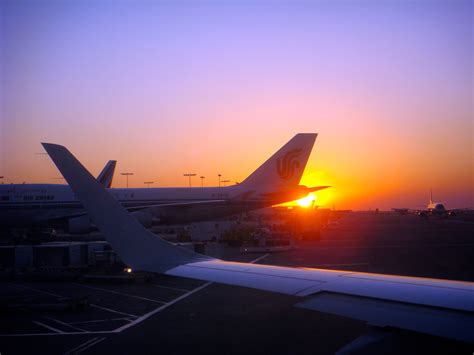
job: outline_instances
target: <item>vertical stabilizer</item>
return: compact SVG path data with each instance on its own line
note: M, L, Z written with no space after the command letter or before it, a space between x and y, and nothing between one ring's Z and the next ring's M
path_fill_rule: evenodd
M109 160L108 162L97 178L97 181L102 184L105 188L110 188L111 186L114 175L116 165L116 161L114 160Z
M315 141L317 136L317 133L300 133L295 135L292 139L266 161L239 185L251 188L270 190L276 190L287 187L293 187L298 185L300 181Z

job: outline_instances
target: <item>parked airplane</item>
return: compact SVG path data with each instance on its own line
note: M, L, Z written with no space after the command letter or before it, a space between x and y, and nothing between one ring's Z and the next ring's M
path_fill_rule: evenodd
M143 225L150 227L154 224L166 224L185 223L221 217L265 207L302 198L315 191L327 188L327 186L309 187L298 185L315 141L317 134L301 133L295 136L246 179L238 185L223 187L191 188L120 188L109 189L110 193L128 209ZM67 185L33 185L17 185L13 187L0 185L0 225L21 226L48 224L57 223L61 225L65 224L70 233L89 233L93 227L80 202Z
M430 199L426 209L420 209L398 208L392 208L392 212L393 211L400 214L405 215L411 212L411 213L416 214L422 217L428 217L429 215L441 217L455 216L459 212L463 211L463 209L455 209L447 210L444 204L437 202L433 202L432 192L430 189Z
M0 186L0 227L4 228L32 226L47 221L52 215L55 216L54 207L65 208L64 201L58 201L58 196L74 196L68 185L56 184L5 184ZM110 188L113 180L116 164L116 160L109 160L97 177L97 181L106 188Z
M425 211L420 211L417 213L421 216L425 216L429 214L437 216L443 216L454 215L454 212L448 211L446 209L444 205L444 204L437 202L433 202L432 191L431 189L430 192L430 198L429 202Z
M424 278L317 269L282 267L223 261L172 245L144 228L116 199L101 186L66 148L52 144L42 144L52 159L81 201L92 219L122 260L135 270L145 271L235 285L303 297L297 306L302 308L335 314L364 321L376 327L391 329L395 328L453 339L474 344L474 283Z

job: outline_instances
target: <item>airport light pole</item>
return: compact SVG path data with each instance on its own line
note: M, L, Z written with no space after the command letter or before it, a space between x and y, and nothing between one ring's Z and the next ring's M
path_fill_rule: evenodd
M146 184L149 189L150 185L154 183L154 181L153 181L148 181L144 182L145 186Z
M221 181L224 185L225 188L226 184L227 183L231 181L229 180L223 180Z
M191 177L196 176L196 174L194 173L186 173L182 175L189 178L189 187L191 187Z
M219 174L218 173L219 187L221 186L221 176L223 175Z
M203 187L203 182L205 178L205 176L200 176L201 182L201 187Z
M126 176L126 186L128 189L128 177L134 175L134 173L128 172L124 172L126 173L121 173L121 175Z

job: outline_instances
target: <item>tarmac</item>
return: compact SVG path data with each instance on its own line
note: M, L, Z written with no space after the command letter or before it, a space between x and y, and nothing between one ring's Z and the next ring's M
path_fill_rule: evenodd
M0 284L0 300L3 304L17 302L19 306L2 310L0 321L0 351L2 355L26 353L45 354L159 353L166 354L212 353L223 354L333 354L355 339L371 331L371 327L363 322L293 307L301 298L238 287L154 274L149 283L139 279L133 283L125 282L81 281L45 282L5 281ZM300 242L295 250L270 254L241 254L238 248L226 248L209 247L207 252L224 259L275 265L332 269L474 281L474 221L453 218L443 219L425 219L412 215L399 215L391 213L351 213L321 231L321 240ZM366 347L359 353L368 354L426 353L435 354L473 354L474 346L434 337L410 333L390 332L384 340ZM70 309L65 299L89 300L86 310Z

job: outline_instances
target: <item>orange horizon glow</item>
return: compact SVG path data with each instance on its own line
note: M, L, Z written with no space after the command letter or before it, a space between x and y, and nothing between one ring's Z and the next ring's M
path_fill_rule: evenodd
M465 202L457 204L449 199L463 197L467 200L473 196L469 163L451 170L434 166L435 162L432 158L408 161L409 153L403 161L399 156L397 160L380 158L373 154L363 158L355 151L353 160L350 152L337 152L324 135L320 133L300 184L309 187L327 185L332 187L313 193L316 204L324 208L349 209L389 209L393 207L413 207L427 204L429 197L429 188L433 189L434 199L444 203L450 208L470 207L473 203ZM119 174L125 171L131 171L135 173L129 180L129 187L147 187L139 181L154 181L153 187L188 187L188 180L181 177L182 173L189 171L205 176L204 186L218 186L217 172L221 173L223 180L242 181L279 147L285 143L286 139L272 139L273 144L257 152L254 146L242 147L242 151L234 153L227 157L212 151L215 145L210 145L211 150L199 149L193 162L194 168L186 168L186 154L176 152L175 156L184 158L168 160L170 157L137 154L134 149L130 149L128 154L115 154L108 152L100 152L94 156L74 144L67 146L86 167L96 176L108 159L113 158L118 160L112 187L125 187L125 178ZM30 156L15 161L17 175L13 176L5 171L4 183L59 183L51 178L61 175L46 155L27 154ZM312 198L305 198L300 201L292 201L293 205L309 205ZM220 156L220 170L213 168L215 155ZM201 181L195 177L192 181L192 186L198 188ZM205 167L207 173L198 167ZM425 174L425 170L434 172ZM453 166L454 160L448 165ZM142 150L136 147L137 152Z
M61 3L25 0L0 2L3 24L1 67L0 168L0 183L58 183L59 173L47 155L35 155L43 151L40 142L63 144L96 176L110 158L118 161L112 187L126 187L126 178L119 173L133 172L128 187L141 188L147 180L155 182L149 187L185 187L189 184L183 173L196 173L191 186L208 186L218 186L219 175L230 184L242 181L298 132L314 132L319 134L301 181L306 186L333 186L314 194L320 207L342 209L385 209L426 205L431 188L435 199L449 208L474 207L474 185L472 81L472 7L469 2L449 1L371 2L360 7L356 2L283 2L278 6L258 2L203 2L199 7L178 3L140 1L132 5L115 6L103 1Z

